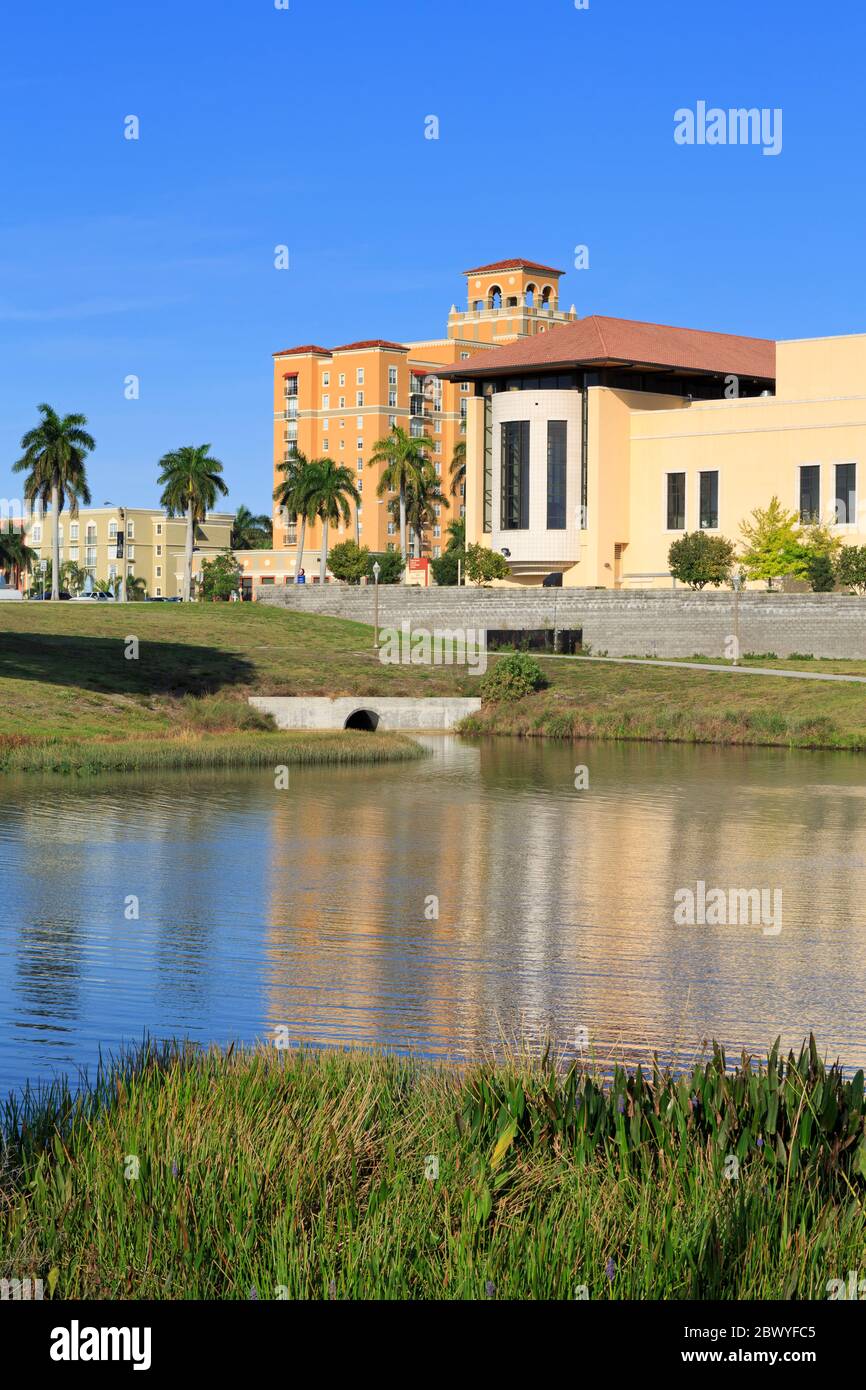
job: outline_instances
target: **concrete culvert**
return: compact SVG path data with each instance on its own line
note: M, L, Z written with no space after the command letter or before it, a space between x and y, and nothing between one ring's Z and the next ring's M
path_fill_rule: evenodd
M357 709L346 718L343 728L348 729L353 729L365 731L375 731L379 723L379 716L375 711L368 709Z

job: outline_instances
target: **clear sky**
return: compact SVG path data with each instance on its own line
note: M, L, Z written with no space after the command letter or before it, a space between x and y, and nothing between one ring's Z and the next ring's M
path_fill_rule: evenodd
M591 0L584 11L565 0L296 0L280 11L271 0L42 0L5 7L0 60L0 496L21 495L9 467L41 401L86 413L98 445L89 467L94 502L155 506L157 461L170 447L208 441L226 468L231 504L269 511L272 437L271 352L295 344L440 335L452 301L463 307L465 267L516 255L563 267L562 299L579 310L779 338L866 331L863 57L866 21L862 0L716 0ZM707 106L783 109L783 151L768 157L757 147L675 144L674 111ZM274 269L274 247L289 246L290 269ZM574 247L589 247L589 270L574 269ZM124 380L140 377L140 399L125 400ZM123 138L128 115L141 121L138 141ZM439 140L425 139L425 116L439 118Z

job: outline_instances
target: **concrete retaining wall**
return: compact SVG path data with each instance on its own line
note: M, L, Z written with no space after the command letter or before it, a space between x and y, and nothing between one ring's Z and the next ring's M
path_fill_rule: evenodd
M735 633L734 594L729 590L695 593L683 590L622 591L577 589L519 589L432 588L381 585L379 593L379 627L399 627L403 621L430 630L455 627L516 630L548 627L581 629L594 654L683 657L700 653L715 658L725 655L726 640ZM866 598L834 595L746 592L739 597L740 649L742 653L809 654L825 657L866 658ZM311 613L325 614L373 624L373 588L335 585L280 586L257 592L260 601Z
M351 717L365 710L374 717L369 722L382 731L398 730L435 732L452 729L464 717L480 709L481 701L477 698L408 698L360 696L351 698L301 697L251 697L249 702L254 708L271 715L280 729L334 730L344 728Z

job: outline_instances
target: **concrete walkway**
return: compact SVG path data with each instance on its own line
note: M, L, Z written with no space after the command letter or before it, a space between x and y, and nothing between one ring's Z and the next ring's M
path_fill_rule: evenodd
M664 667L691 670L734 673L819 681L859 683L866 684L866 676L784 670L780 669L655 659L618 658L545 654L537 653L539 660L561 660L577 662L599 662L609 664L626 664L655 667Z

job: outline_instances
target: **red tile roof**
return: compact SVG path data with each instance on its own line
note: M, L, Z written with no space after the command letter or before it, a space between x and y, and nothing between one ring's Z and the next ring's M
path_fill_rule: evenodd
M404 345L386 340L365 340L343 345L331 349L332 352L346 351L362 349L373 349L377 348L401 351L406 351L410 350Z
M467 275L499 271L509 269L528 269L556 275L563 275L564 271L538 263L522 259L515 258L477 267L462 272Z
M776 344L770 340L593 315L473 356L472 361L438 374L452 378L481 377L517 369L567 367L579 364L633 364L768 379L775 379Z
M320 355L330 355L330 350L321 346L313 345L304 345L282 350L271 355L278 357L289 355L315 354Z

